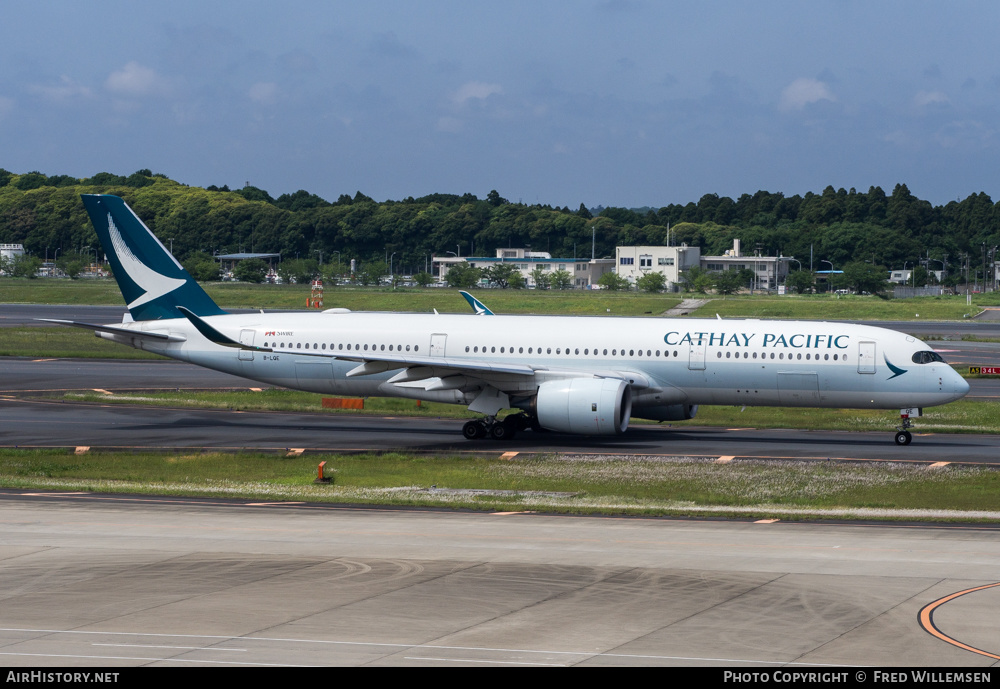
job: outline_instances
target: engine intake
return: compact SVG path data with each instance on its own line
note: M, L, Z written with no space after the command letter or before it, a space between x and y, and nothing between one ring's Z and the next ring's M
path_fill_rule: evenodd
M549 430L586 435L619 435L627 429L631 413L632 397L628 384L624 380L605 378L576 378L545 382L540 385L532 406L540 426Z

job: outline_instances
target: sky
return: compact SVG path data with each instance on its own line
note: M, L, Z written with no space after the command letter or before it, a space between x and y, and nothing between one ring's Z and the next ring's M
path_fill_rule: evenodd
M278 195L304 189L329 200L359 191L379 201L436 193L475 194L483 199L492 188L510 200L565 206L659 206L696 201L707 193L733 197L762 190L790 195L879 185L889 194L898 182L936 205L984 191L1000 201L1000 2L706 0L681 2L645 0L469 0L264 1L80 2L76 0L5 0L0 28L0 168L87 177L102 171L126 175L145 167L188 185L242 187L246 182Z

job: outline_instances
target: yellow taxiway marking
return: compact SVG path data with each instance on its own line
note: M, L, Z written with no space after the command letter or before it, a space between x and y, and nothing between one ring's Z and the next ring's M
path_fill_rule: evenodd
M944 597L929 604L920 610L918 617L920 626L927 632L938 639L962 649L994 659L1000 659L1000 655L976 648L961 642L941 632L934 623L934 613L937 608L961 596L1000 586L999 582L960 591Z

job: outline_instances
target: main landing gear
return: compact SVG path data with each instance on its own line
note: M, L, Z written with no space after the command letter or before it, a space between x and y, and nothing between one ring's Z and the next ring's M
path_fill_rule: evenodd
M494 440L501 441L511 440L519 431L537 427L537 421L527 414L518 413L508 416L501 421L497 420L495 416L489 416L482 419L470 420L463 425L462 432L465 439L474 440L488 437Z

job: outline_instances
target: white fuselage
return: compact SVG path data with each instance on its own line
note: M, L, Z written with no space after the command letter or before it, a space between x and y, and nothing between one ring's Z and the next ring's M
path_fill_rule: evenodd
M968 390L968 384L945 362L916 363L915 353L931 350L925 343L901 333L876 327L824 322L547 316L490 316L439 314L327 312L303 313L239 314L207 317L203 320L238 343L274 350L266 353L219 346L206 339L185 319L136 322L126 327L181 336L183 342L134 341L127 335L102 334L105 338L260 382L313 392L361 396L394 396L467 404L474 398L475 386L457 383L449 389L422 389L388 382L400 368L370 375L346 376L367 354L419 356L531 366L537 375L496 374L487 378L489 383L512 397L532 394L545 377L622 376L633 386L636 416L643 407L682 404L750 405L855 408L893 408L933 406L960 399Z

